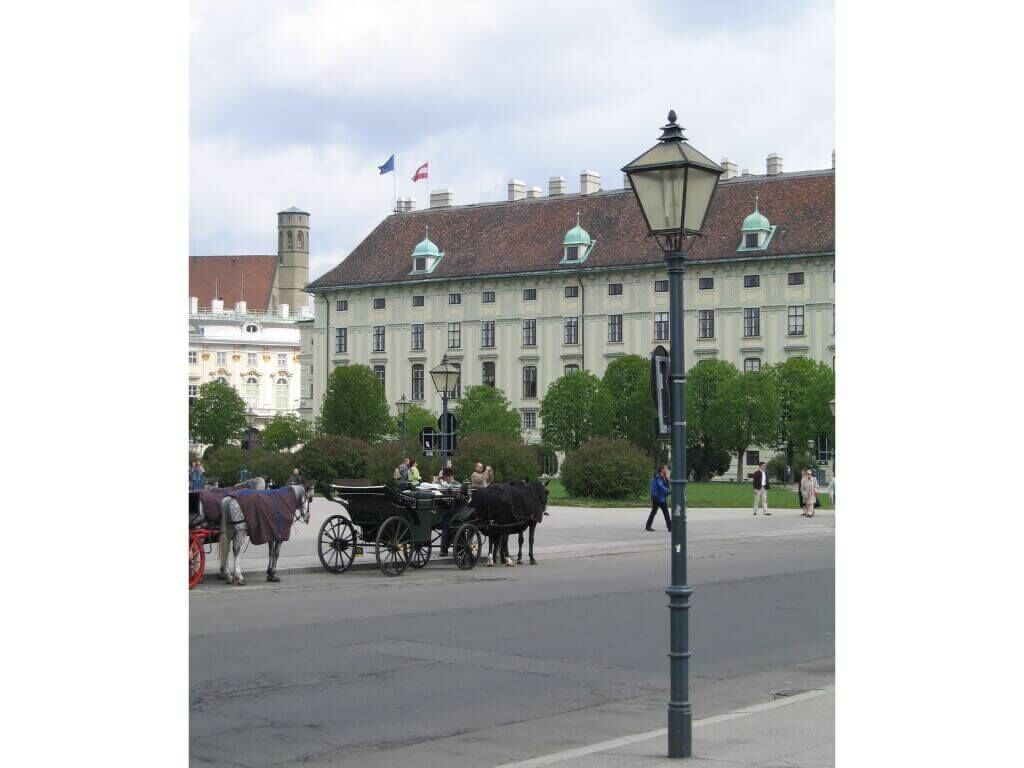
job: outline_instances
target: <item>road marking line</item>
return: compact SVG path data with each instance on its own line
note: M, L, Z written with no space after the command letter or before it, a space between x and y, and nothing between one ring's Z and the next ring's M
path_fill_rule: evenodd
M538 768L609 750L647 740L667 736L668 728L662 728L650 731L601 742L586 746L533 758L523 761L502 764L496 768ZM694 721L693 728L698 728L744 717L761 712L801 702L834 692L832 688L811 690L794 696L782 698L730 712Z

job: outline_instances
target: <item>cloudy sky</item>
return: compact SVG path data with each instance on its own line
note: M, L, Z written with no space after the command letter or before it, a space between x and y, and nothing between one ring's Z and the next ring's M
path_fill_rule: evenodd
M834 18L832 2L620 0L471 1L195 0L191 17L190 202L190 254L275 253L277 211L295 204L311 212L311 279L335 265L390 211L393 177L378 175L377 166L396 154L398 194L416 196L418 209L427 206L429 189L452 188L456 204L505 199L507 180L517 178L546 190L549 176L564 175L569 192L577 191L582 168L599 171L604 188L621 187L619 168L653 143L669 107L675 109L691 143L714 159L729 158L755 173L764 173L767 154L780 152L787 171L830 167L834 139ZM411 183L415 167L429 160L430 182Z

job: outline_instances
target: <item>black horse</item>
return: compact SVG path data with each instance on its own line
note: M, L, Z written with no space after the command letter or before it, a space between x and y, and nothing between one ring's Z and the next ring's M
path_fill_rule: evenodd
M531 564L536 564L533 549L535 529L545 515L548 496L547 484L536 480L528 483L512 482L474 490L472 501L473 511L468 518L475 521L487 532L489 539L489 565L493 565L496 556L509 566L513 565L508 549L508 536L512 533L519 533L519 545L518 562L522 563L522 548L524 531L529 528L529 555Z

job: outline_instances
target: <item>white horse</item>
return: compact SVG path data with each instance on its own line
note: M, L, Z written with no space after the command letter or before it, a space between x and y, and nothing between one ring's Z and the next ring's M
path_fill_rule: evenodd
M219 576L230 584L241 586L245 584L240 564L239 557L248 529L241 507L236 499L226 496L221 503L221 523L219 541L220 567ZM266 580L277 583L281 579L275 574L282 541L272 541L268 543L269 556ZM290 485L300 509L304 507L307 500L307 490L301 485ZM263 490L266 486L263 478L257 477L243 483L245 487L255 490ZM228 571L227 564L229 539L233 555L232 568Z

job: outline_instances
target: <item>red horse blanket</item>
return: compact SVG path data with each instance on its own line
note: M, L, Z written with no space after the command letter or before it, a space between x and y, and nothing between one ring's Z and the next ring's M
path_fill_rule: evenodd
M247 524L250 541L257 546L274 541L288 541L291 529L299 503L291 485L278 489L257 491L248 489L230 490L226 494L238 501Z

